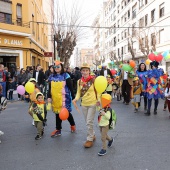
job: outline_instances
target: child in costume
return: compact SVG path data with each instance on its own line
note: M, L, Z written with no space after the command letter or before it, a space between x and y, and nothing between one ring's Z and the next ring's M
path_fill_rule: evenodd
M111 96L113 89L113 88L112 86L113 82L110 76L111 75L107 75L106 79L107 77L107 84L108 82L106 90L107 94L110 94Z
M84 63L81 67L82 78L77 82L77 91L75 99L73 101L74 106L81 97L81 104L82 110L86 124L87 130L87 138L85 144L84 142L84 147L87 148L88 148L92 147L95 139L94 124L94 120L96 112L96 106L100 105L99 104L100 96L101 95L97 93L94 86L94 79L90 74L90 66L86 63Z
M155 103L154 104L154 115L158 114L157 113L157 111L159 100L159 98L164 98L164 95L163 90L164 92L162 85L161 79L160 77L164 74L163 69L158 69L158 67L159 63L157 61L153 61L150 63L151 69L152 70L148 70L147 73L147 79L146 94L148 101L148 108L146 113L145 114L146 116L150 116L150 111L152 103L152 99L154 99Z
M100 111L100 113L98 119L98 124L100 129L102 144L102 148L100 152L98 152L99 157L100 156L104 156L107 152L106 153L107 146L110 147L111 147L113 142L113 138L111 137L107 134L109 130L109 122L111 115L110 109L110 104L112 99L111 95L107 94L102 94L101 100L102 108ZM106 144L106 142L108 139L108 144Z
M138 77L135 77L133 81L133 86L131 86L132 88L131 87L131 92L132 104L133 104L135 108L134 112L137 112L138 110L140 99L140 94L142 93L143 89L142 90L142 85L141 85Z
M37 137L36 135L35 140L38 140L42 138L40 137L42 137L44 133L43 128L43 123L47 121L46 120L47 113L45 105L46 105L44 99L44 97L42 93L38 92L36 95L36 101L34 101L30 109L30 111L34 120L35 127L37 128Z
M2 91L2 85L0 83L0 105L1 103ZM4 132L0 131L0 136L4 134ZM1 139L0 142L1 144ZM1 109L0 111L1 113Z
M39 91L40 93L40 91L36 83L37 83L36 79L35 78L31 78L30 77L29 82L32 82L35 86L34 92L30 94L29 93L30 102L29 109L28 113L31 115L33 114L31 113L30 112L30 108L32 105L34 101L35 103L36 99L36 95ZM32 124L34 127L34 120L32 120Z
M72 113L71 115L72 107L72 99L74 99L74 93L73 89L72 82L70 75L64 71L64 67L62 63L60 61L56 61L55 64L54 69L54 73L49 76L49 84L48 99L48 103L51 103L51 98L52 100L52 109L56 116L56 129L51 133L51 137L61 136L62 125L62 121L59 116L59 114L62 108L66 108L68 110L69 114L68 120L70 124L70 128L72 133L76 131L76 128L74 119Z
M165 100L167 107L168 105L169 114L170 112L170 80L168 77L167 84L165 91ZM170 119L170 116L169 117Z
M119 76L116 76L113 83L113 90L114 96L117 96L117 101L120 101L121 99L121 91L119 79Z

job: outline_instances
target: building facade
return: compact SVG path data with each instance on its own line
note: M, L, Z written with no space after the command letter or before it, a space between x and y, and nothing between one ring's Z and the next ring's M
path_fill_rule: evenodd
M136 64L146 60L147 56L146 50L149 49L150 52L153 51L160 53L170 49L170 42L169 27L167 26L170 21L170 10L168 7L170 4L170 0L122 0L108 0L106 5L103 8L103 16L104 24L100 26L105 28L103 41L105 45L104 48L104 55L106 59L110 59L110 53L113 52L119 61L123 61L128 60L132 58L132 53L129 51L131 46L134 53ZM161 64L167 70L170 65L168 61L163 60Z
M39 64L46 70L49 64L49 59L44 57L44 52L50 51L49 44L48 29L47 24L44 24L48 22L48 21L43 9L43 0L29 0L25 1L21 0L0 0L0 63L2 63L6 66L10 68L10 65L13 64L21 68L25 68L27 66L35 66Z

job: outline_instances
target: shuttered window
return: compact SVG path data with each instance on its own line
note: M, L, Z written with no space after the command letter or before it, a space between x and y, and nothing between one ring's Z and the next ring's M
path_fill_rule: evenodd
M12 14L12 6L11 1L7 2L3 1L0 1L0 11L1 13L5 13Z

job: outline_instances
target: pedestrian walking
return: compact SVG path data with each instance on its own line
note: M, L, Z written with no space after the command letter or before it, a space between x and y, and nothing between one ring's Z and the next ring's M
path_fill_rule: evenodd
M55 64L54 69L54 73L50 75L49 80L48 78L49 84L48 99L48 103L50 103L52 98L52 109L56 116L56 129L51 133L51 137L53 137L60 136L61 134L62 125L62 121L59 116L59 114L62 108L66 108L68 110L69 114L69 116L67 120L69 121L70 125L71 132L75 132L76 130L75 122L72 114L71 113L72 109L72 105L71 103L75 96L74 95L71 79L68 73L64 72L64 68L62 63L60 61L56 61Z
M96 111L96 105L99 105L100 95L98 94L97 93L94 86L94 77L90 75L90 66L86 63L81 66L81 69L82 77L77 83L77 91L75 99L73 101L74 105L81 97L81 102L82 110L86 124L87 130L87 139L84 145L85 148L89 148L93 146L93 143L95 139L94 124L94 119Z

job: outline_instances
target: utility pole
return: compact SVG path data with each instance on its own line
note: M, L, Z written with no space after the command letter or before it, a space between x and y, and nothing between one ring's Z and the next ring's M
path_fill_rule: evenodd
M54 38L53 36L54 40L53 44L54 42L54 62L56 59L56 53L55 40L56 38L54 34Z

